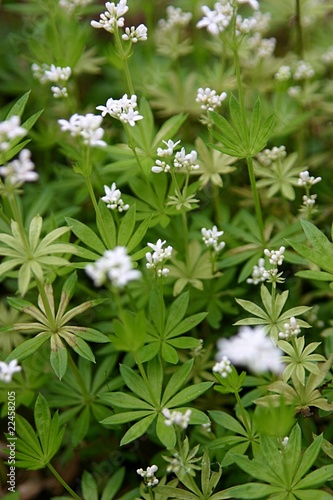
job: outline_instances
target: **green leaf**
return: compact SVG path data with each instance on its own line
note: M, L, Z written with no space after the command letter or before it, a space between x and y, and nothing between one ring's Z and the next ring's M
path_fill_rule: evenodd
M90 248L102 255L106 249L105 245L102 242L94 232L88 226L77 220L70 217L66 217L65 219L68 225L77 238Z
M165 326L165 332L166 334L170 333L177 324L182 320L186 313L188 307L189 299L189 293L185 292L177 297L173 302L170 308Z
M139 410L137 411L123 412L116 414L110 416L105 418L99 423L106 425L119 425L143 418L147 416L151 415L152 411L143 410Z
M304 475L311 467L315 461L317 457L321 447L323 436L319 434L314 440L308 448L304 452L294 478L293 485L297 484Z
M8 113L6 117L6 121L7 120L13 116L19 116L21 117L23 113L30 95L30 89L29 91L25 93L22 97L17 100Z
M32 355L35 352L51 337L51 333L42 333L33 338L29 339L25 341L13 350L6 360L7 363L14 359L21 361Z
M98 490L96 481L92 474L86 471L84 471L82 477L82 484L81 482L82 492L84 500L98 500Z
M232 487L228 489L228 492L231 496L231 498L242 499L252 499L263 498L267 499L269 495L276 493L281 492L281 487L272 486L260 483L248 483L241 485ZM283 494L286 500L285 491Z
M177 364L179 357L177 351L172 346L167 343L163 343L161 349L161 354L164 360L169 363L173 364Z
M237 130L242 142L244 146L247 144L247 131L244 127L244 123L242 118L242 114L240 104L236 97L232 94L231 94L229 102L229 106L230 116L235 129L236 130Z
M138 438L145 433L156 417L156 416L155 412L154 414L148 416L136 423L126 432L121 441L120 445L122 446Z
M75 420L75 425L71 433L71 440L74 447L78 446L86 435L89 429L90 423L90 407L86 406Z
M100 397L102 400L115 407L130 409L145 409L152 410L154 407L150 404L140 399L128 394L120 392L115 392L111 393L101 394Z
M234 418L230 415L224 412L220 411L213 410L208 412L212 419L219 425L238 434L240 434L244 436L248 436L245 430L241 424Z
M310 473L304 478L297 483L297 489L305 489L314 488L324 484L327 481L333 481L333 465L326 465Z
M299 277L304 278L311 280L326 281L333 281L333 275L329 273L321 271L317 271L306 270L302 271L299 271L294 275Z
M136 217L136 210L135 205L132 205L126 213L122 219L119 228L117 239L117 245L126 247L133 233L135 225Z
M167 140L173 137L178 131L188 116L185 114L179 114L173 116L163 123L159 131L156 135L153 143L151 148L155 149L160 146L162 146L162 141Z
M101 497L101 500L113 500L113 499L122 485L125 475L125 467L122 467L116 471L108 481L106 484Z
M117 242L116 233L116 229L113 217L106 205L101 199L98 204L99 210L100 215L96 218L97 226L98 230L100 234L104 244L108 249L112 249L116 246Z
M79 354L81 356L89 361L94 362L95 362L95 357L91 349L87 343L83 340L82 340L77 335L75 340L76 344L77 345L73 346L73 350Z
M147 367L147 376L151 389L151 391L154 395L158 401L160 401L162 389L163 379L163 367L160 359L157 355L156 357L149 361Z
M128 242L127 247L127 252L130 253L141 243L149 227L151 221L151 217L150 217L148 218L147 218L141 223Z
M170 339L171 338L178 336L190 330L200 323L207 315L207 314L208 313L204 312L202 313L198 313L191 316L187 318L182 321L167 334L166 333L166 338Z
M50 363L58 378L61 380L65 374L67 368L68 356L67 350L65 346L60 347L60 346L55 350L51 349L50 356Z
M136 394L141 398L148 402L149 404L153 405L153 402L151 398L150 394L142 378L132 369L125 365L121 364L120 367L120 372L126 385Z
M233 456L235 462L240 468L253 477L266 482L278 484L280 483L283 484L278 474L276 474L270 465L270 463L262 460L254 459L250 460L247 456L235 454Z
M36 401L34 411L34 417L36 428L41 445L45 455L47 455L48 451L49 435L51 418L51 414L46 400L41 394L39 394Z
M161 405L163 408L171 397L178 392L180 388L184 385L192 369L194 361L193 359L190 359L181 366L177 370L171 377L165 389L162 400Z
M186 388L182 390L175 396L170 400L165 403L168 408L178 407L179 406L188 404L191 401L197 398L209 389L215 382L203 382Z
M174 427L175 426L169 426L165 425L165 419L163 415L162 414L158 414L156 425L156 432L157 436L161 442L167 449L171 449L175 447L176 445L176 433Z

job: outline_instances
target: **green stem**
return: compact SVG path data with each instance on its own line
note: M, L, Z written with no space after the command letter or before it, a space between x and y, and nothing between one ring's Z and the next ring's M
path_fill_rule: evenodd
M125 52L122 44L118 29L116 28L114 32L115 40L119 56L121 58L122 62L128 89L131 96L135 93L133 84L129 69L128 62L128 56Z
M77 500L81 500L81 499L70 487L60 475L49 462L47 465L48 468L57 479L62 485L70 494L73 498Z
M253 163L252 157L248 157L247 160L248 171L249 175L252 192L255 206L256 217L259 228L262 243L265 248L264 226L259 195L258 191L254 172Z
M298 55L302 60L303 58L303 35L302 31L301 14L301 4L300 0L296 0L296 30L297 36L296 47L296 51Z
M247 416L246 416L243 405L242 404L241 399L238 392L237 391L233 394L235 394L236 400L241 413L244 426L247 432L249 438L253 437L252 436L252 432L248 422Z

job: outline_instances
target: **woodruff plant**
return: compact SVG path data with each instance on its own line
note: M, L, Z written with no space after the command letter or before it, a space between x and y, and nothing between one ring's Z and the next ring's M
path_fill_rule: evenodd
M332 47L328 46L331 2L276 3L253 0L166 2L120 0L97 7L87 0L27 1L24 9L10 0L3 6L6 24L1 42L0 125L0 283L0 394L4 452L0 478L3 498L17 498L33 479L36 494L44 498L109 499L300 499L330 499L333 494L333 433L332 334L330 311L333 266L330 199L330 147ZM15 34L17 18L25 29Z

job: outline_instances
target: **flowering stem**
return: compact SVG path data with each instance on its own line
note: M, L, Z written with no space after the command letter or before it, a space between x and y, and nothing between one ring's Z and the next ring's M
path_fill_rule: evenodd
M252 157L248 157L247 160L248 171L251 185L252 192L254 200L257 221L259 228L261 239L263 246L265 246L264 226L261 208L258 190L257 188L255 176L253 166L253 162Z
M81 499L70 487L60 475L54 468L51 464L52 463L48 463L47 466L48 468L57 479L62 485L70 494L73 498L77 500L81 500Z
M123 63L123 67L127 84L128 89L130 94L133 95L134 93L134 88L132 80L130 73L128 64L127 59L128 61L128 56L124 51L121 40L120 38L118 29L116 28L114 32L116 44L117 50L118 48L118 53Z

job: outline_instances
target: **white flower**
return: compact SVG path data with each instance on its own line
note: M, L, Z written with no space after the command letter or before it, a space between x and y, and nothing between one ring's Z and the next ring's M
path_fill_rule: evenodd
M178 151L175 155L174 162L174 166L177 168L184 168L190 171L196 170L200 168L199 164L195 163L197 162L197 152L193 150L190 153L186 154L185 149L183 146L180 151Z
M212 90L208 87L204 89L200 87L197 92L196 102L201 103L201 109L206 110L213 111L220 106L227 96L226 92L222 92L219 96L216 91L217 90Z
M295 317L291 317L289 320L289 323L285 323L284 326L285 332L279 332L279 338L284 340L288 340L293 337L296 337L301 331L301 329L297 322Z
M154 251L152 252L146 252L146 261L147 259L146 268L149 269L155 269L159 277L167 276L170 270L164 266L165 261L171 258L173 248L170 246L163 248L167 240L162 241L160 238L155 244L149 243L146 244Z
M101 199L107 204L107 208L114 210L116 209L118 212L122 212L127 210L129 209L129 205L128 204L124 204L123 200L121 198L121 192L117 187L115 182L113 182L110 189L108 186L104 185L105 195Z
M228 2L222 4L222 2L216 2L214 6L214 10L210 10L208 6L202 6L201 8L204 16L197 24L197 28L206 28L209 33L216 36L221 32L225 30L229 25L233 15L233 9L232 5Z
M293 98L298 96L300 95L302 91L302 87L297 85L296 86L292 86L288 88L288 95Z
M111 250L106 250L101 258L92 264L88 264L85 269L87 274L94 282L94 286L101 286L108 279L115 288L123 288L129 282L133 280L139 279L141 275L140 271L133 269L132 262L126 252L126 248L118 246Z
M53 97L57 99L59 98L68 97L68 92L67 87L65 87L51 86L51 90L53 94Z
M169 139L168 141L163 141L165 140L161 141L167 146L166 149L158 148L157 149L157 156L162 157L170 157L174 152L174 150L178 145L181 141L179 140L176 142L172 141L174 140Z
M302 204L306 207L313 207L315 204L317 196L317 194L313 194L309 196L305 195L303 195L302 200L303 200Z
M74 137L80 137L83 139L83 143L92 147L105 147L106 143L102 139L104 134L104 130L99 126L102 122L102 117L98 115L94 115L90 113L86 115L81 115L75 114L70 117L69 121L63 119L59 119L58 122L60 126L62 131L66 131L70 132L70 135Z
M225 378L229 375L228 374L232 372L231 364L227 356L223 356L222 359L213 366L212 371L219 374L224 378Z
M91 26L95 28L102 28L111 33L113 33L117 25L119 27L124 27L124 19L123 15L128 11L127 0L120 0L116 6L114 2L106 2L104 7L108 10L101 14L100 15L100 21L91 21Z
M271 251L267 249L264 250L264 253L269 259L270 264L277 266L283 265L282 264L284 259L284 255L285 247L281 246L279 250L273 250Z
M59 0L59 6L65 10L70 14L78 7L84 7L92 2L92 0Z
M35 166L30 158L31 152L27 149L23 149L19 154L19 158L10 162L6 165L0 167L0 175L6 178L10 184L18 184L26 182L31 182L36 181L39 177L38 173L34 172L33 170Z
M253 17L249 18L245 18L243 19L241 15L237 15L236 20L236 26L237 30L236 33L239 34L247 34L252 33L256 31L257 25L257 20Z
M163 417L164 415L165 419L165 422L164 420L165 425L170 426L175 425L181 427L182 429L186 429L188 427L190 419L192 412L192 410L187 410L183 413L179 411L174 411L170 412L170 410L166 408L162 410Z
M267 271L265 268L265 260L264 258L260 258L257 265L254 266L251 277L247 279L247 283L256 285L260 283L260 282L264 282L267 278Z
M11 382L13 374L22 371L22 367L17 364L18 363L16 359L14 359L7 364L6 362L0 361L0 381L3 381L7 383Z
M294 73L294 78L295 80L299 80L310 79L315 73L313 67L308 63L302 60L299 60L297 64Z
M266 58L270 57L273 53L275 49L276 43L276 39L272 37L268 39L262 37L261 33L257 32L248 40L250 47L254 50L256 55L260 58Z
M208 229L204 228L201 229L202 239L207 247L212 247L216 253L222 250L225 246L225 242L219 242L218 240L224 233L224 231L219 231L217 230L217 226L213 226L213 228L212 229Z
M144 24L140 24L136 29L133 25L131 28L126 27L125 29L125 33L122 35L122 39L126 41L127 41L131 40L133 43L137 43L139 41L146 41L147 39L147 28Z
M256 373L262 373L267 371L271 371L277 374L281 373L283 369L283 365L280 358L282 354L281 350L276 347L268 336L266 336L263 328L259 327L252 328L248 327L241 327L237 335L229 339L222 339L217 342L218 350L216 359L221 361L225 355L233 364L243 366Z
M21 120L19 116L11 116L9 119L2 122L0 122L0 151L7 151L10 146L10 141L19 137L22 137L27 134L27 130L20 126Z
M275 74L274 77L276 80L280 81L284 81L288 80L291 76L291 70L290 66L284 65L282 65Z
M101 111L102 117L104 117L108 114L113 117L120 120L124 123L129 123L129 125L134 126L136 121L143 119L143 116L135 109L137 106L137 97L134 93L129 99L125 93L121 99L117 100L110 98L106 101L106 106L97 106L96 109Z
M170 165L163 161L157 159L154 166L152 167L151 171L154 173L168 172L170 169L171 168Z
M319 177L316 178L312 176L310 176L309 171L304 171L299 174L298 185L299 186L309 186L309 187L321 181L322 179L323 178Z
M152 465L145 470L141 468L137 469L137 474L144 478L144 479L146 486L151 487L157 485L159 481L155 476L155 474L158 470L158 468L156 465Z
M266 149L256 155L258 160L262 165L267 166L271 165L272 163L276 161L281 160L286 157L286 149L284 145L278 146L280 147L275 146L270 150L271 149Z
M179 26L183 27L187 25L190 21L192 17L192 13L188 12L183 12L180 7L175 7L170 5L166 8L167 18L166 20L162 19L158 20L158 29L165 31L172 31L175 27Z

